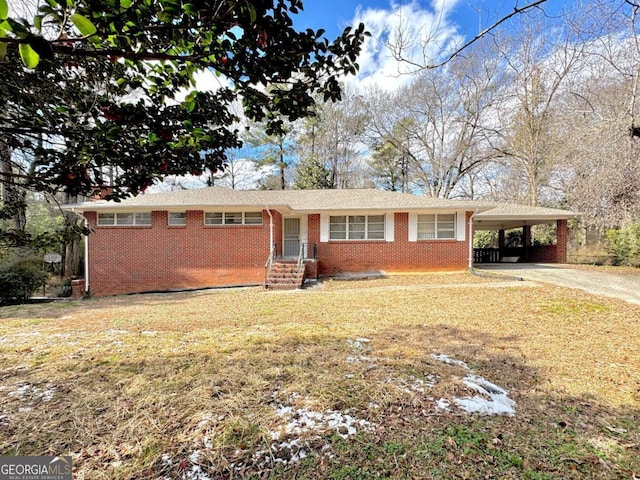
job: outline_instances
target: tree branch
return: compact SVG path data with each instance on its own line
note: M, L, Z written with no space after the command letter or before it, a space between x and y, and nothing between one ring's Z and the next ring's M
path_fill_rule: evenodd
M527 11L538 7L548 0L536 0L531 3L521 7L514 7L512 12L498 20L475 36L453 52L444 60L440 63L428 65L420 65L410 60L406 59L399 54L396 59L410 64L417 67L421 70L435 69L443 66L450 62L468 48L476 42L481 39L494 30L503 23L515 16L523 13Z

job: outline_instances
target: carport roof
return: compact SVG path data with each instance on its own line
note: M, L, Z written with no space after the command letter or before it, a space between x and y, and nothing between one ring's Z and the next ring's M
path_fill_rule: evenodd
M579 215L573 211L542 207L538 207L513 204L497 204L492 209L478 213L474 218L474 228L477 230L507 230L521 227L526 225L530 226L534 225L547 223L558 220L566 220L575 218Z

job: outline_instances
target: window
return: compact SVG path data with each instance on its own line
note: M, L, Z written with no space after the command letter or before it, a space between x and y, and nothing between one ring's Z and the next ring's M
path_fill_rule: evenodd
M204 218L205 225L262 225L262 212L206 212Z
M223 215L222 213L218 213L216 212L212 213L207 212L205 215L204 221L205 225L222 225L223 223Z
M385 226L385 215L354 215L352 216L330 216L329 229L329 238L332 240L384 240Z
M455 214L427 214L423 215L418 215L418 240L445 239L455 239Z
M262 223L262 212L245 212L244 217L244 223L250 225L261 225Z
M169 212L168 217L168 224L172 226L185 226L186 224L186 212Z
M151 212L140 212L138 213L98 213L98 226L151 226Z

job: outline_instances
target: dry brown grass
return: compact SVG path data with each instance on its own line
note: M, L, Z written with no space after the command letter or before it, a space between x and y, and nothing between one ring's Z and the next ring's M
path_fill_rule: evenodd
M429 477L460 478L623 478L640 469L638 414L640 403L640 307L572 290L532 284L490 281L463 273L327 283L321 288L299 292L271 292L249 289L130 296L0 309L0 452L4 454L73 454L77 478L136 478L188 476L196 464L213 479L268 474L273 478L332 478ZM340 411L375 424L375 430L344 439L329 432L300 434L317 456L276 468L257 453L271 447L270 432L283 430L283 419L275 412L280 405L317 412ZM458 412L444 413L435 407L435 400L469 394L459 380L465 371L430 358L436 352L467 362L476 373L507 389L517 404L515 417L469 417ZM409 388L413 381L436 377L436 385L422 392ZM353 341L360 336L371 340L360 349Z

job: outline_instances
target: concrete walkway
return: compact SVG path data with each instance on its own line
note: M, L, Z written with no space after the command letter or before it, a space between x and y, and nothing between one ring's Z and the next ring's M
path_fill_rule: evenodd
M631 273L614 273L596 270L573 268L567 265L545 264L482 264L475 267L478 272L494 273L520 277L524 279L537 282L548 283L565 287L581 289L591 294L620 299L635 304L640 304L640 269L637 274Z

